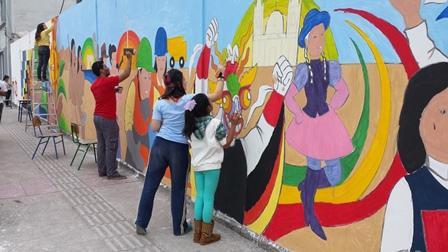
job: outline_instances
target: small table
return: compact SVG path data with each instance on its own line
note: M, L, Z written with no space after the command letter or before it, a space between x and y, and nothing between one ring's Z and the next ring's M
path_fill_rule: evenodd
M29 109L29 105L31 102L31 100L29 99L21 99L20 101L19 99L18 112L18 121L21 122L22 122L23 114L23 109L25 108L27 112Z

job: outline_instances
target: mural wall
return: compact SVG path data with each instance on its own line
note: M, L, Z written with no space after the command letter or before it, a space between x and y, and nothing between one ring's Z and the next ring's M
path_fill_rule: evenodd
M181 68L185 75L191 92L208 92L215 88L214 70L219 63L225 66L226 85L222 100L215 105L214 114L226 123L230 114L241 110L245 120L238 128L238 138L234 146L226 151L214 208L290 250L299 251L448 251L448 221L448 131L447 62L448 46L447 28L448 4L446 0L390 0L370 1L338 0L169 1L91 0L82 2L59 17L55 34L57 53L55 68L58 118L62 129L67 131L71 122L81 125L80 136L87 139L95 139L93 120L94 99L89 87L95 79L90 67L95 60L101 59L109 65L113 76L123 68L123 48L135 48L131 77L122 83L123 93L117 95L117 111L120 134L119 158L139 170L146 170L155 133L150 126L153 104L164 91L163 74L171 67ZM215 39L208 38L206 34L218 34ZM214 18L218 23L210 25Z

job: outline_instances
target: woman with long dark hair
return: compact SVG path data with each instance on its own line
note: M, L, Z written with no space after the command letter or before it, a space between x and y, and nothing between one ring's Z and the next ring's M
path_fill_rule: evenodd
M229 129L227 134L225 127L221 121L211 115L213 108L206 94L201 93L194 96L185 106L185 122L184 133L190 141L192 159L191 163L194 168L196 195L194 210L194 235L193 242L205 245L220 240L220 235L213 233L214 224L213 219L214 196L219 182L221 166L224 158L224 149L230 146L236 134L236 126L240 124L242 120L240 113L232 115L229 121Z
M40 23L37 27L36 29L35 38L36 45L38 46L38 53L39 61L37 71L38 80L48 81L47 76L46 77L48 67L48 63L50 56L50 35L49 35L52 30L52 27L47 27L45 23Z
M194 95L185 93L186 82L181 71L175 69L171 69L165 74L164 81L166 88L165 92L156 103L153 112L151 125L153 130L158 134L151 149L149 165L147 171L138 210L136 222L136 233L142 235L146 234L146 229L150 220L153 208L154 197L167 167L169 167L171 174L171 207L173 230L174 235L181 235L186 233L192 229L185 220L185 211L184 202L186 181L189 164L188 138L183 134L185 107L186 103L192 99ZM219 69L221 73L218 78L218 84L215 93L208 95L209 100L213 102L221 98L223 87L222 69Z
M409 83L405 93L403 105L400 115L398 137L398 151L408 175L399 180L392 191L387 205L383 230L381 251L446 251L448 244L446 229L448 222L448 86L448 62L430 65L422 69L413 76ZM440 247L444 246L445 250Z

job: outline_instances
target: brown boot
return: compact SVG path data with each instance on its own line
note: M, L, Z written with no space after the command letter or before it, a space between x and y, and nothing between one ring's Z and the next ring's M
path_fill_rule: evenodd
M194 220L194 234L193 239L194 243L198 243L200 242L202 227L202 223L203 223L202 221Z
M214 221L211 222L213 223L207 224L209 223L202 222L202 232L201 237L199 243L202 245L206 245L217 241L220 240L221 236L218 234L214 234L213 231L214 225Z

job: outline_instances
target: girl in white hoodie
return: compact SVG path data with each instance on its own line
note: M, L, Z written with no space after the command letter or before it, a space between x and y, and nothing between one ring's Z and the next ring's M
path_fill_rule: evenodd
M208 98L205 94L200 93L194 96L185 106L185 124L184 133L189 139L191 150L192 158L191 162L195 172L195 176L196 198L194 210L195 221L194 228L194 242L204 245L220 240L220 234L213 234L213 218L214 195L218 184L221 166L224 156L224 148L229 147L235 137L235 128L239 123L241 119L241 114L232 115L231 124L228 133L220 120L213 117L210 114L213 108Z

